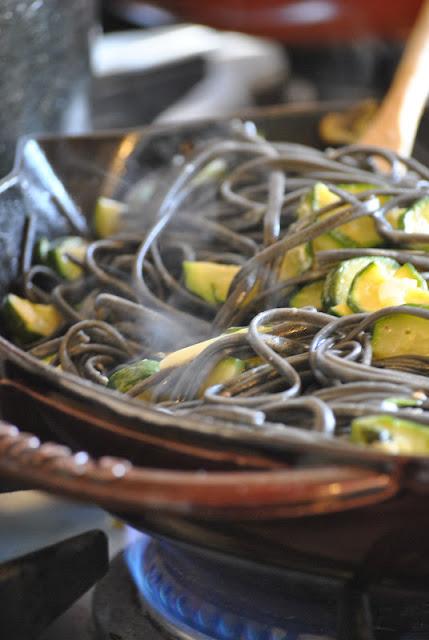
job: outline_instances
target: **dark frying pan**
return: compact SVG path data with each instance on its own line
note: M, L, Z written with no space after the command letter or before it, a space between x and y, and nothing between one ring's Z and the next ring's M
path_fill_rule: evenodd
M246 428L230 428L182 417L173 419L132 400L43 365L0 336L0 399L3 418L45 440L54 439L71 448L40 444L37 439L5 426L0 429L0 473L5 479L98 503L138 527L228 552L279 562L313 554L340 564L361 560L374 541L406 523L411 532L429 524L424 506L428 484L429 460L409 457L390 457L305 433L296 441ZM26 139L20 144L15 171L0 185L0 295L6 292L19 271L18 256L27 213L36 216L38 234L61 234L73 228L84 229L98 194L110 195L135 178L195 142L226 130L229 123L222 121L79 137ZM268 138L303 142L315 146L320 144L317 133L320 116L339 105L326 105L275 109L252 114L252 118ZM424 162L429 160L429 135L429 114L424 114L415 154ZM84 449L91 455L72 453ZM126 460L107 457L113 454Z

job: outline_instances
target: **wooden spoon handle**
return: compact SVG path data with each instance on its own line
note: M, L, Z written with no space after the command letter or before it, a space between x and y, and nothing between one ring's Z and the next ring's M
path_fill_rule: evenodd
M418 126L429 92L429 0L425 0L406 45L404 52L391 86L374 119L361 139L359 143L385 147L407 156L411 154Z

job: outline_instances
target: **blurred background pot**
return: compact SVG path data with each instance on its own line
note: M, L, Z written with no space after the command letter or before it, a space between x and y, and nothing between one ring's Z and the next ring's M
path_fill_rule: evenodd
M160 14L153 11L154 5L165 11L164 20L168 20L167 11L186 20L206 24L216 28L239 31L280 40L288 44L298 44L345 43L353 39L371 36L392 39L402 39L414 22L421 0L360 0L288 0L154 0L145 2L133 0L106 0L106 4L127 19L142 20L150 20L151 16L160 18Z

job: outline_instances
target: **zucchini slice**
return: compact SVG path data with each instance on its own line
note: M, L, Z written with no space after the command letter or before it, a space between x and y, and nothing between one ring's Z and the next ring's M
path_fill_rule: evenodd
M325 283L323 295L324 306L329 311L335 307L346 309L338 305L346 305L352 283L356 275L369 265L375 261L380 261L395 270L399 267L399 263L388 258L379 258L371 256L364 256L350 259L342 262L328 274ZM347 313L341 313L334 312L338 315L347 315Z
M246 363L240 359L232 357L226 357L216 364L198 391L200 396L204 395L205 390L212 386L219 384L223 384L229 381L244 371L246 367Z
M305 285L292 295L289 301L289 306L292 307L300 308L308 306L314 307L320 311L323 307L322 297L324 286L324 280L318 280L318 281Z
M353 314L353 310L345 303L340 303L340 304L332 306L329 310L329 312L333 314L333 315L340 316L340 317Z
M395 231L400 229L400 221L406 209L396 207L386 212L385 217Z
M232 265L201 261L184 261L182 266L185 286L190 291L211 304L217 305L224 302L227 298L231 283L241 268L237 265ZM310 244L306 243L293 248L286 253L282 261L279 274L279 280L286 280L297 276L311 268L313 257ZM249 296L255 293L249 292Z
M429 427L412 421L381 414L381 415L366 416L353 420L351 427L351 441L358 444L364 444L388 453L416 455L427 454L429 451Z
M100 238L106 238L115 234L120 230L122 215L126 212L127 208L126 204L116 200L102 196L97 199L95 208L93 224L96 235Z
M347 302L353 311L360 312L372 312L385 307L406 304L429 305L429 295L426 282L411 264L406 264L399 268L392 271L392 266L377 259L356 275L351 286Z
M399 228L408 233L425 233L429 234L429 196L420 200L402 214L399 220Z
M410 355L414 355L429 356L429 319L427 319L404 313L387 315L376 321L373 326L371 341L374 359L378 360L397 356Z
M51 243L46 259L47 264L53 268L60 276L68 280L74 280L82 276L83 270L80 266L73 262L70 257L75 258L82 262L84 261L88 244L84 239L77 237L68 237L56 240Z
M160 370L160 364L158 361L149 359L144 359L142 360L128 364L116 370L109 376L108 387L113 388L123 393L125 393L136 384L141 381L144 380Z
M334 229L313 242L313 250L318 251L341 247L373 247L378 246L383 243L383 239L378 232L374 219L370 216L363 216L360 218L349 222ZM323 183L316 183L313 188L311 198L312 210L316 212L325 207L331 205L340 200L339 196L334 193ZM373 188L373 185L355 183L357 184L344 184L338 185L340 188L351 193L362 193ZM339 212L343 206L321 215L323 217L329 217ZM331 240L330 244L324 236L329 236ZM336 240L337 246L334 245Z
M214 304L218 304L225 301L232 281L240 269L238 265L230 265L210 262L198 261L183 261L183 267L184 281L187 289L209 303Z
M390 283L395 272L387 273L385 268L378 263L373 261L358 273L353 280L348 297L347 303L353 311L357 313L364 312L373 312L389 304L384 305L380 298L380 290L383 284ZM392 293L399 291L394 289Z
M211 344L231 333L245 333L248 331L248 327L235 327L228 330L223 334L188 346L167 354L160 362L160 370L170 367L177 367L186 364L194 359ZM268 333L272 327L268 326L263 326L258 329L262 333Z
M325 251L356 247L356 245L352 243L347 242L338 234L334 235L331 231L330 233L325 233L317 237L311 242L312 250L314 253L318 253L320 251Z
M319 236L312 241L312 248L315 254L320 251L340 249L342 248L356 246L354 242L341 233L341 227L337 228L329 232L323 234ZM312 213L316 212L340 200L338 196L329 190L325 184L319 182L314 185L308 199ZM331 211L323 214L319 218L321 219L332 216L341 209L336 208Z
M209 346L227 334L221 334L221 335L187 346L166 355L160 362L160 369L171 367L177 367L186 364L194 359ZM248 331L247 327L241 328L234 328L234 333L243 333Z
M311 268L313 260L313 252L310 243L304 243L287 251L283 259L279 275L279 280L286 280L298 276Z
M35 246L34 253L34 262L41 264L47 264L47 259L51 244L49 239L45 237L41 237L37 242Z
M18 341L24 343L28 343L43 337L47 337L55 333L63 323L63 318L55 306L48 304L38 304L13 294L8 294L4 299L1 311L6 330L14 338Z

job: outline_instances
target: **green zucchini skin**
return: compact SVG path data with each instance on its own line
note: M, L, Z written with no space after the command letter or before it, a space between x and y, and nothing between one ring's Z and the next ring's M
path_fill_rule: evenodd
M367 416L356 419L352 421L350 438L353 443L366 445L388 453L392 453L410 455L426 455L429 451L429 427L416 422L395 417L388 415L378 414L380 415Z
M125 393L137 383L146 379L160 370L160 365L158 361L149 359L145 359L132 363L119 368L109 376L108 387L113 388L123 393Z

